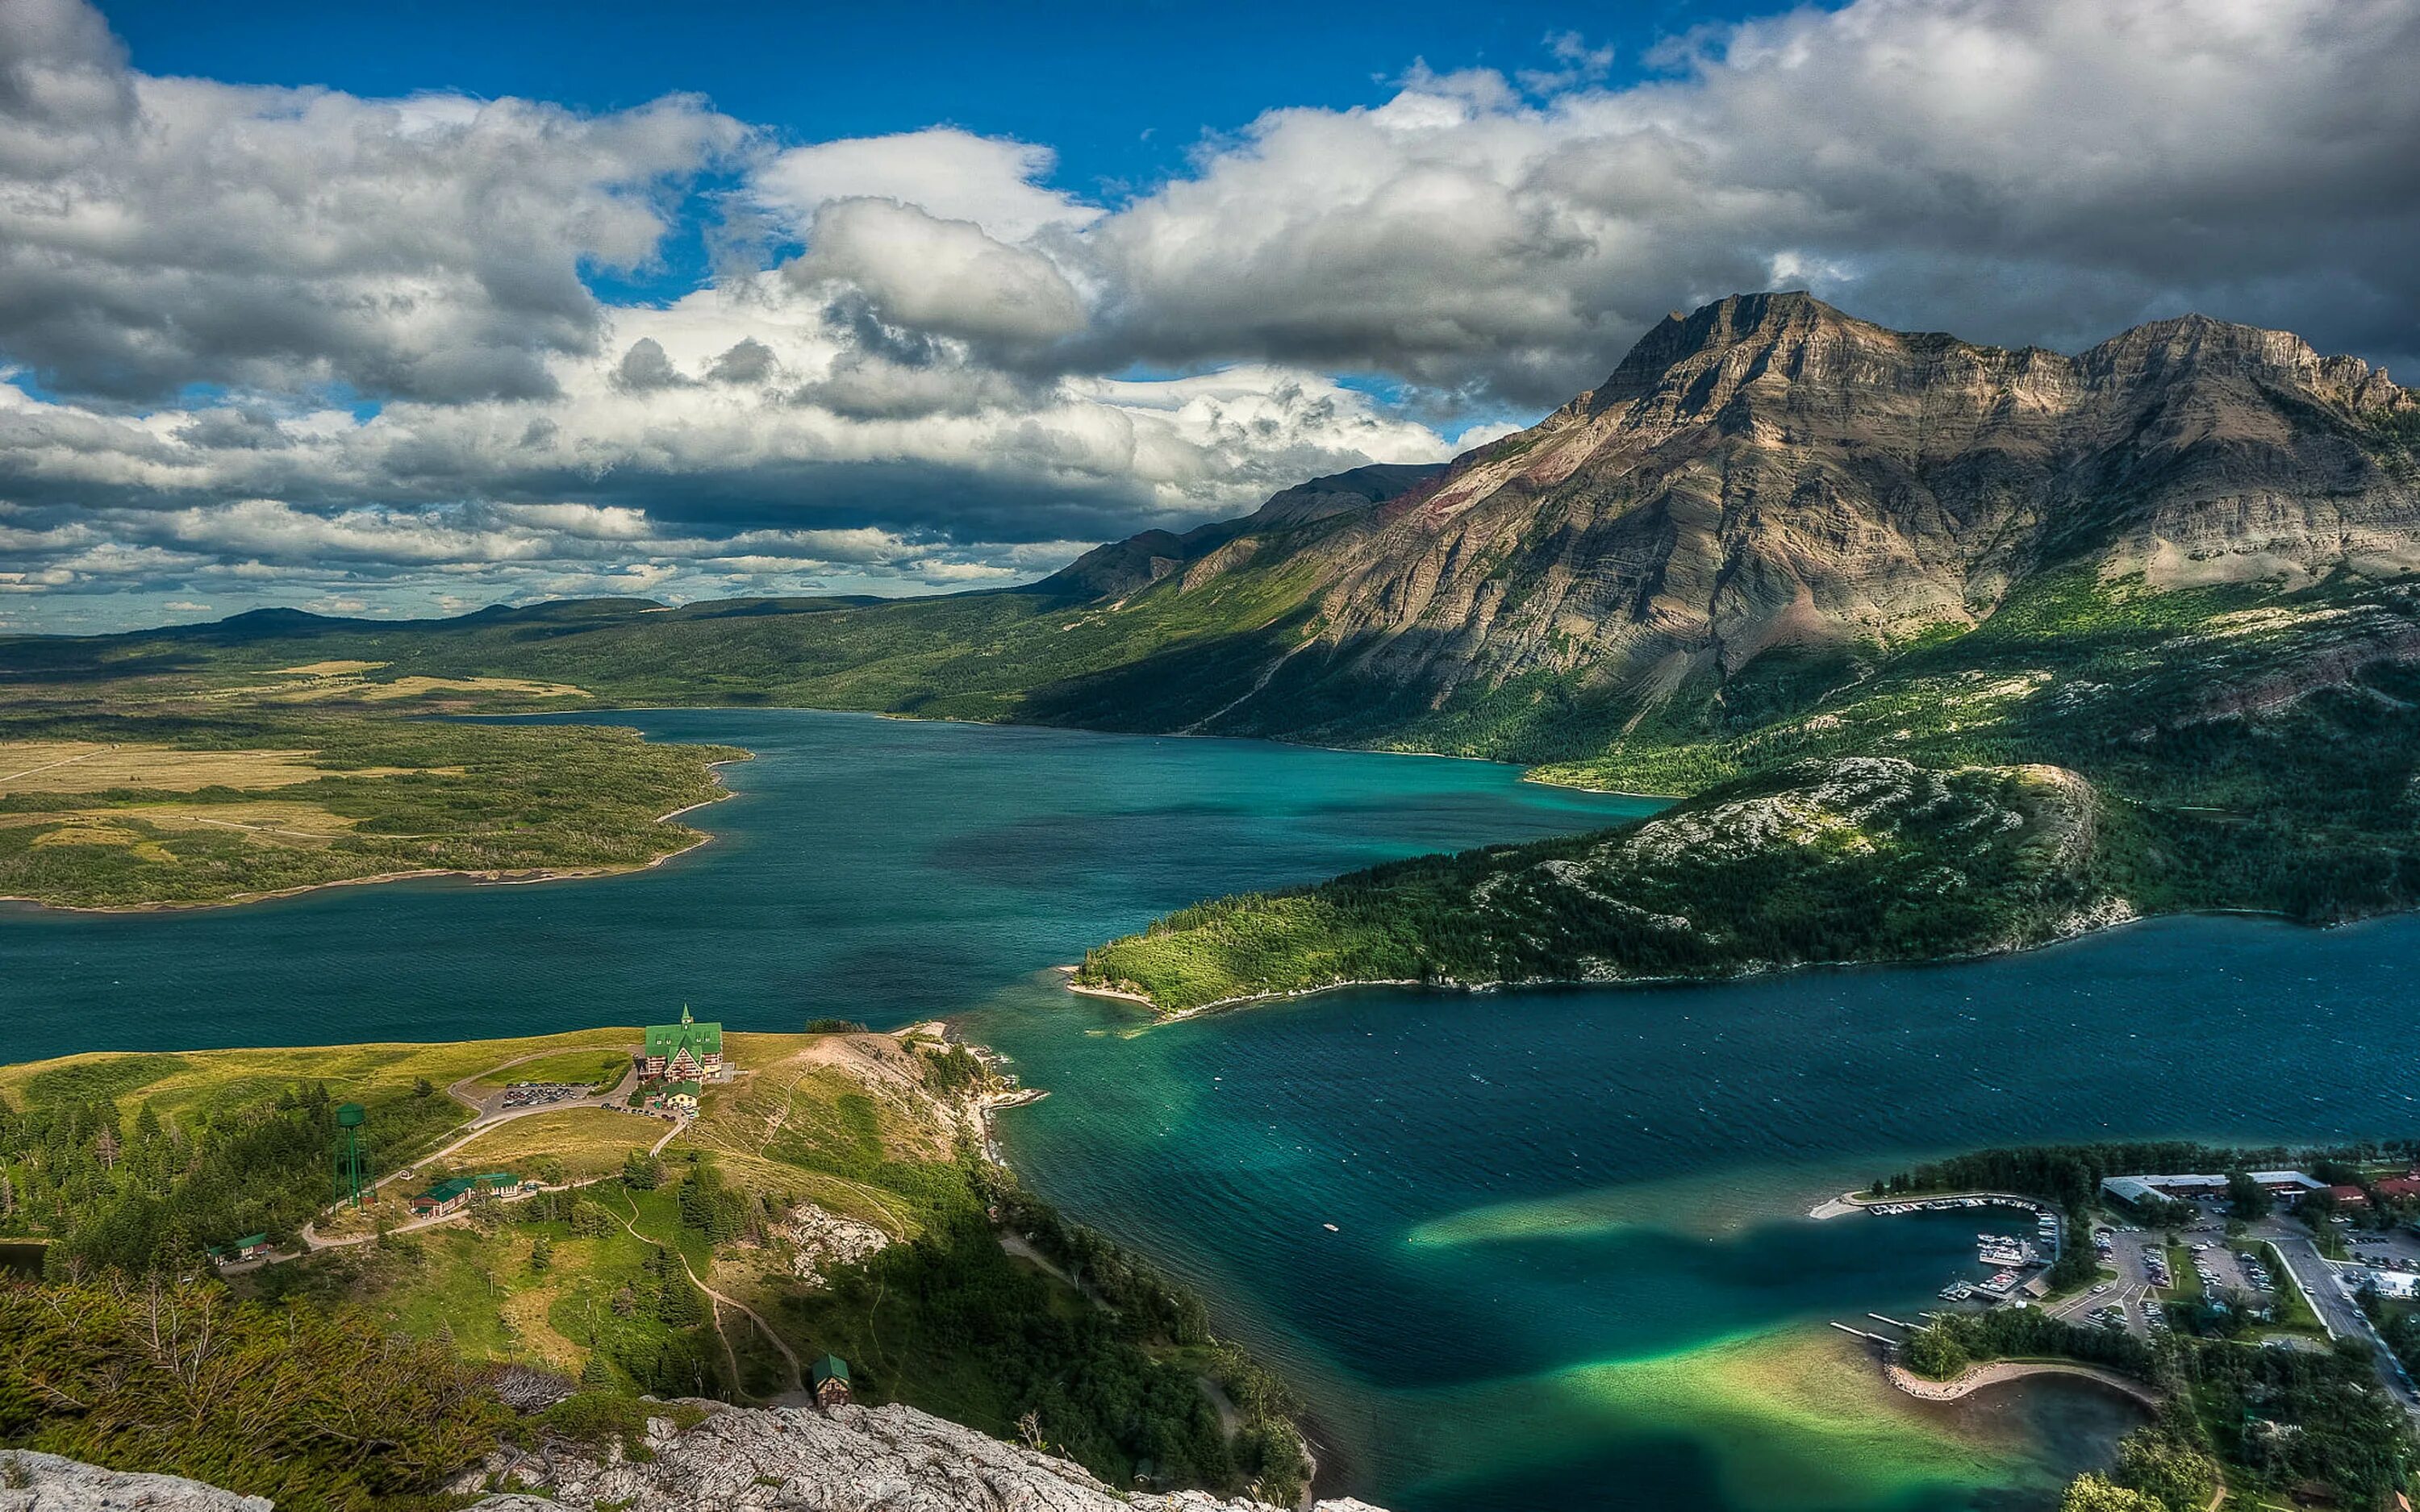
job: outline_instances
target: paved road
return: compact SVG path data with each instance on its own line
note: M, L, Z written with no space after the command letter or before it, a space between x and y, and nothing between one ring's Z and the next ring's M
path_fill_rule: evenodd
M2273 1218L2254 1227L2252 1233L2273 1243L2332 1337L2354 1337L2368 1343L2377 1358L2379 1373L2387 1389L2416 1424L2420 1424L2420 1395L2406 1380L2383 1340L2338 1280L2338 1267L2322 1257L2309 1232L2297 1225Z
M467 1092L485 1077L516 1065L561 1053L559 1047L521 1056L460 1079L447 1088L447 1094L473 1111L473 1118L458 1131L457 1136L439 1149L370 1182L368 1191L411 1179L501 1124L538 1114L582 1107L627 1108L623 1100L638 1075L635 1062L610 1092L509 1110L495 1106L507 1089L500 1088L483 1099ZM306 1223L301 1233L303 1249L290 1253L271 1253L255 1260L235 1262L219 1267L221 1274L237 1274L318 1250L360 1244L376 1238L374 1233L324 1239L316 1232L316 1223ZM458 1221L468 1214L460 1212L407 1221L388 1230L398 1235ZM675 1119L649 1150L656 1155L689 1124L688 1120ZM537 1189L549 1191L567 1190L590 1183L576 1182Z

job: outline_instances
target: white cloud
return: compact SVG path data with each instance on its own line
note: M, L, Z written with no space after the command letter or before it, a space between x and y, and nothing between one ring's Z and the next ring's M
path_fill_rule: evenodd
M1807 284L1874 318L2009 342L2083 345L2147 316L2192 309L2300 330L2324 346L2388 358L2420 351L2420 9L2401 0L2176 0L2129 7L2091 0L1863 0L1699 34L1666 53L1671 77L1623 88L1573 87L1536 101L1492 74L1419 75L1376 110L1274 110L1183 177L1085 233L1103 287L1101 346L1123 356L1178 363L1237 354L1387 372L1447 391L1485 390L1547 405L1604 376L1631 336L1668 308L1776 282Z
M128 400L155 400L194 382L291 392L299 385L343 384L365 393L451 398L544 392L548 355L590 350L601 316L582 268L634 268L655 255L679 184L746 140L741 125L681 96L599 117L522 100L474 101L448 96L378 102L327 90L249 87L132 73L94 11L73 0L0 0L0 349L56 388Z
M802 229L827 203L870 197L921 209L938 220L972 222L995 239L1020 242L1050 228L1084 225L1102 211L1035 182L1050 174L1056 156L1047 147L977 135L954 128L939 127L914 132L832 141L783 151L757 170L751 180L756 200Z
M920 209L881 199L857 198L826 203L814 218L809 254L784 266L783 274L801 287L825 286L861 291L886 320L923 332L1006 347L1045 344L1078 332L1088 316L1076 288L1047 256L997 240L973 221L939 219Z

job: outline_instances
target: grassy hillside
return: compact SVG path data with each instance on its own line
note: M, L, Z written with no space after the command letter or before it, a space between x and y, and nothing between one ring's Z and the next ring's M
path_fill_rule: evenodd
M2188 906L2266 908L2321 920L2411 905L2420 896L2414 761L2420 761L2420 590L2342 574L2289 590L2275 582L2161 588L2085 567L2034 572L1972 628L1939 625L1897 641L1775 643L1741 663L1705 655L1676 660L1649 678L1617 678L1582 658L1466 682L1440 695L1401 640L1328 646L1304 551L1333 521L1274 532L1259 551L1229 555L1253 537L1118 599L1079 602L1037 592L892 601L739 601L670 610L622 602L564 605L407 625L247 615L216 626L78 640L0 640L0 703L19 738L154 738L109 721L190 721L178 744L315 749L355 764L302 792L289 761L224 800L251 806L194 814L179 794L142 789L127 814L91 824L57 795L8 793L0 812L43 804L54 844L75 852L70 880L0 823L38 881L90 899L228 895L202 866L180 873L159 856L233 853L251 885L422 855L471 868L629 864L665 838L635 808L614 810L611 782L576 781L527 797L510 743L562 742L594 771L660 761L677 767L696 755L560 731L481 733L496 758L473 776L468 758L391 717L408 711L606 706L624 703L792 704L1137 730L1213 730L1542 764L1541 779L1688 795L1801 759L1896 755L1942 771L1969 765L2055 764L2085 776L2103 795L2127 843L2111 859L2118 891L2144 911ZM274 739L211 731L209 712L276 731ZM429 795L407 815L380 816L403 793Z
M1006 1438L1032 1413L1047 1440L1117 1485L1147 1460L1173 1483L1291 1494L1300 1473L1284 1387L1209 1334L1200 1303L1099 1237L1066 1224L979 1157L971 1097L989 1078L977 1062L933 1043L866 1033L725 1036L737 1080L707 1090L700 1117L656 1154L665 1121L597 1109L556 1109L501 1124L435 1160L469 1114L444 1088L482 1095L500 1079L601 1063L638 1037L634 1029L602 1029L527 1041L87 1057L0 1069L0 1234L49 1237L52 1286L197 1272L201 1247L260 1229L290 1246L305 1222L345 1244L230 1278L237 1294L436 1346L451 1359L550 1367L596 1391L783 1400L800 1387L796 1362L836 1351L849 1362L859 1400L901 1400ZM364 1102L375 1173L425 1162L352 1218L326 1215L334 1103ZM513 1201L481 1201L453 1223L412 1228L401 1196L444 1176L503 1168L557 1188ZM79 1443L73 1424L33 1408L26 1442ZM1232 1434L1199 1382L1206 1375L1246 1408Z
M1163 1012L1350 981L1490 982L1701 978L1810 962L1921 958L2008 949L2071 932L2110 906L2100 879L2099 803L2080 779L2053 767L1970 768L1940 774L1885 757L1803 763L1719 788L1650 821L1592 834L1393 863L1304 889L1228 899L1188 909L1086 955L1078 982L1143 995Z

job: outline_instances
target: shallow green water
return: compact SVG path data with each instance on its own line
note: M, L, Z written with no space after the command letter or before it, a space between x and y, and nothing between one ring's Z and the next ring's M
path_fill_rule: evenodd
M1815 1201L1928 1153L2001 1141L2163 1135L2309 1140L2409 1132L2420 1079L2404 1054L2420 923L2398 918L2324 933L2249 918L2158 921L2028 956L1951 967L1806 974L1719 987L1455 996L1356 992L1145 1029L1099 1006L1074 1016L1038 981L968 1022L1056 1096L1008 1116L1016 1160L1036 1186L1175 1263L1315 1393L1343 1456L1394 1508L1957 1506L2038 1504L2127 1426L2127 1410L2064 1384L2005 1392L1950 1411L1891 1400L1823 1322L1910 1314L1969 1262L1981 1214L1807 1221Z
M428 883L333 890L232 911L127 917L0 915L0 1054L506 1034L643 1019L683 1000L740 1028L783 1028L830 1013L884 1026L954 1013L1056 1095L1002 1120L1012 1157L1033 1185L1202 1284L1227 1327L1282 1363L1311 1394L1352 1489L1394 1508L1827 1508L2036 1506L2126 1425L2125 1410L2071 1386L2018 1389L1947 1411L1894 1400L1821 1323L1921 1305L1967 1256L1978 1218L1805 1222L1808 1203L1919 1152L2010 1139L2128 1133L2304 1138L2409 1132L2420 1074L2404 1069L2420 924L2406 918L2321 934L2253 920L2168 920L2024 958L1951 968L1806 975L1715 988L1451 997L1354 993L1144 1030L1126 1008L1065 995L1046 967L1167 909L1215 892L1308 879L1395 856L1612 823L1647 806L1525 785L1504 767L1220 742L916 724L778 710L631 716L654 734L734 742L761 754L727 774L741 796L695 816L717 842L642 875L529 887Z

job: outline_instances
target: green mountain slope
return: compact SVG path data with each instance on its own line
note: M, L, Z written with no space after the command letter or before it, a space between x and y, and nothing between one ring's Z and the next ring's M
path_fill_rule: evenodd
M1359 980L1470 984L1715 977L1809 963L1934 957L2019 948L2125 916L2125 906L2102 888L2099 802L2075 774L2050 767L1978 767L1938 774L1889 757L1803 762L1718 789L1652 820L1595 834L1394 863L1308 888L1201 904L1088 954L1077 976L1079 985L1143 996L1164 1012Z
M2107 857L2119 894L2142 908L2253 905L2324 919L2413 903L2420 533L2420 400L2355 359L2322 357L2292 335L2195 317L2147 324L2076 357L1884 330L1796 294L1738 296L1661 323L1602 384L1537 424L1435 470L1367 468L1281 493L1251 517L1109 544L1030 589L928 599L566 603L412 624L336 621L277 610L204 626L106 638L0 640L0 699L8 710L86 715L199 699L309 700L326 717L442 709L768 703L1132 730L1244 734L1544 763L1541 778L1686 795L1805 759L1890 754L1931 768L2055 764L2088 779L2132 841ZM349 682L296 688L294 669L342 662Z

